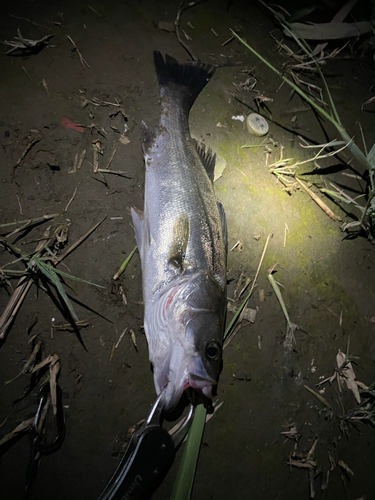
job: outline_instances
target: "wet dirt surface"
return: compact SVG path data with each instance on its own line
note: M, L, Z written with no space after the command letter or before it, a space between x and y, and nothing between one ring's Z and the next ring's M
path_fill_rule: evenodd
M118 281L111 279L135 245L129 207L143 205L144 169L140 140L140 123L157 124L159 91L153 66L152 50L161 50L182 62L190 59L173 34L157 28L158 21L174 22L179 2L114 2L88 4L77 2L13 2L0 19L1 40L12 40L19 26L23 36L34 40L55 32L49 46L34 55L18 57L0 55L0 127L2 166L0 204L2 224L57 213L59 217L9 239L25 252L32 252L48 225L69 224L67 248L105 217L89 237L58 265L61 270L97 284L103 288L65 279L78 318L89 323L80 330L81 342L74 332L50 328L67 323L53 296L33 283L0 349L0 438L36 413L37 385L20 402L32 378L28 373L5 385L19 373L32 352L31 336L42 339L41 359L56 353L62 362L58 381L62 389L66 429L65 441L58 452L42 458L30 499L96 499L118 465L128 428L145 416L155 396L143 324L140 259L137 252ZM263 140L249 135L242 124L231 117L256 111L255 93L240 86L251 74L258 80L255 89L273 101L265 102L271 112L261 111L270 124L269 166L282 155L302 160L312 156L300 146L299 134L317 145L339 137L327 123L320 124L313 112L295 96L269 70L236 41L221 46L231 35L229 28L241 27L241 36L279 68L285 58L275 52L275 44L269 34L275 27L271 19L255 6L234 1L202 3L183 12L181 26L192 39L188 44L200 60L221 66L195 103L190 118L192 136L208 144L226 167L214 188L227 213L230 249L239 240L243 246L228 253L229 298L233 298L239 277L254 277L269 233L271 237L249 307L257 309L256 323L243 326L224 352L224 365L218 389L218 399L225 402L206 426L192 498L274 499L309 498L309 469L287 465L291 452L306 456L315 442L315 498L373 499L374 430L370 425L352 424L343 418L357 404L351 391L339 392L336 381L318 388L316 384L334 374L338 349L355 357L354 369L358 380L368 385L374 382L375 312L374 247L363 237L351 239L300 189L289 195L266 166L265 148L241 149L242 144L259 144ZM328 63L324 70L346 131L361 145L357 121L361 121L368 150L374 142L373 113L361 113L361 104L371 96L372 61L351 56L349 49ZM345 150L339 157L319 161L320 171L308 163L297 170L303 179L319 187L335 182L353 196L363 193L364 182L344 174L363 175L361 166L347 164L351 157ZM2 450L0 473L2 500L23 498L30 445L26 434ZM282 367L286 322L267 275L267 269L279 261L275 278L283 285L282 293L291 321L300 326L287 374ZM126 171L128 177L106 174L104 178L93 171L93 145L96 139L103 145L98 167L105 168L116 148L109 169ZM152 498L156 500L170 498L181 454L181 449L167 476ZM354 210L325 199L331 209L349 223ZM135 331L137 350L127 332L116 349L112 348L126 327ZM85 127L83 132L61 126L63 117ZM10 299L10 287L0 289L1 311ZM94 105L95 98L112 103L120 102L127 119L113 105ZM320 390L333 412L304 387ZM298 442L281 434L295 427L300 435ZM15 259L7 251L1 250L1 266ZM70 172L83 150L87 150L81 168ZM75 43L89 67L83 67L68 35ZM15 169L25 149L34 139L38 139ZM19 262L8 268L24 269ZM348 474L340 460L354 472ZM121 286L129 305L124 305ZM130 142L119 142L121 134Z

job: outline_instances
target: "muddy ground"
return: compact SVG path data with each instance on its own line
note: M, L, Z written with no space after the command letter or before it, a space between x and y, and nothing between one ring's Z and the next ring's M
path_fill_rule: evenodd
M119 463L128 428L145 416L155 396L143 326L140 261L137 252L117 282L111 278L135 246L129 206L143 207L144 168L140 142L140 123L156 124L159 112L158 89L151 51L160 50L186 62L190 58L172 33L158 29L159 21L174 22L179 1L153 2L12 2L0 17L0 40L13 40L19 26L24 37L35 40L54 32L49 45L36 54L19 57L0 54L1 224L56 213L57 218L9 238L26 252L32 252L48 225L69 224L67 248L98 222L107 217L91 235L59 265L59 269L102 286L64 280L78 317L89 324L80 330L81 342L74 332L50 328L67 323L52 288L52 296L33 283L0 348L1 438L36 412L37 385L25 397L32 376L28 373L7 385L3 384L18 374L32 351L31 337L42 339L41 358L57 353L62 364L58 381L62 389L66 429L65 441L58 452L42 458L30 499L96 499ZM273 20L254 4L235 1L204 2L182 13L181 28L193 39L187 42L199 59L220 66L190 112L191 134L214 150L225 169L214 187L227 212L230 249L240 240L241 246L228 253L229 298L233 298L241 272L245 278L254 277L268 234L270 241L249 306L258 311L254 324L245 323L224 352L224 365L218 389L218 400L225 402L206 426L193 493L193 499L309 499L309 469L314 477L315 498L374 499L374 429L369 425L344 419L357 404L351 391L340 392L336 381L318 388L316 384L334 374L338 349L353 356L356 379L367 385L374 383L375 317L374 248L363 234L349 239L302 189L289 194L266 166L279 159L282 145L284 156L302 161L312 155L300 146L300 136L317 145L339 137L336 131L317 116L272 73L237 41L222 45L231 35L229 29L238 27L244 39L278 67L288 59L275 49ZM324 71L345 128L361 147L359 120L369 149L374 142L373 103L361 114L361 104L370 97L374 73L373 54L350 51L357 41L325 65ZM364 193L365 181L347 175L361 176L365 171L344 150L340 156L300 166L298 173L320 197L319 188L334 182L353 197ZM22 498L30 448L26 434L1 450L1 500ZM257 110L254 99L258 94L271 99L261 113L269 121L269 156L263 147L241 150L242 145L257 145L263 140L249 135L241 122L231 118ZM275 278L283 285L282 292L291 321L300 326L287 372L282 368L286 321L267 277L267 269L279 261ZM99 167L105 169L116 146L110 169L126 171L129 177L106 174L104 178L93 171L93 145L96 139L102 143ZM170 497L182 451L152 499L158 500ZM359 216L355 209L324 198L330 208L347 223ZM312 469L287 465L292 451L301 465L316 440ZM126 327L135 331L137 350L127 332L116 349L112 348ZM0 293L2 310L9 301L11 289L3 283ZM112 103L120 102L127 120L115 106L93 105L93 98ZM62 127L63 117L85 127L83 131ZM321 391L332 411L304 387ZM71 173L74 161L86 149L82 167ZM242 84L251 76L256 79L255 93ZM0 256L2 266L15 258L3 249ZM89 67L83 65L67 35L71 37ZM296 429L300 439L293 440L281 433ZM39 139L16 167L18 161L33 139ZM319 11L331 20L336 9ZM8 267L23 270L21 262ZM122 135L129 139L127 144L118 141ZM120 286L129 305L124 306Z

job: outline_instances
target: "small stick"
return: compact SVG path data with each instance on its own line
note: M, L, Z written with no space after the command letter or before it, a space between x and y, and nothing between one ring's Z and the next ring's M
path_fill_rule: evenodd
M19 206L20 211L20 215L24 215L23 212L22 206L18 194L16 194L16 196Z
M241 250L242 248L242 244L239 239L235 244L230 250L231 251L233 251L235 248L240 247Z
M67 257L70 253L74 250L103 222L106 218L106 216L96 224L86 233L75 243L69 248L67 249L65 253L55 259L55 264L57 264Z
M98 159L98 150L94 143L93 146L93 163L94 173L97 173L98 171L99 166Z
M78 153L76 153L75 156L74 160L73 167L71 167L68 169L68 173L76 173L77 169L78 159Z
M73 195L66 206L64 212L67 212L68 209L75 196L77 192L78 187L76 187L74 191Z
M283 245L285 249L286 243L287 232L289 233L290 231L286 222L285 221L284 234L284 245Z
M131 178L127 172L123 171L117 171L105 169L96 168L96 172L103 173L108 173L118 175L120 175L127 178L131 179Z
M118 146L119 143L117 142L114 147L113 150L113 151L110 158L109 159L108 164L107 162L106 170L108 170L112 161L117 150Z
M363 180L363 177L359 175L352 174L344 172L341 172L341 174L346 176L349 177L356 179Z
M179 28L180 24L181 15L184 9L183 8L184 0L182 0L178 11L177 14L176 19L174 22L176 34L178 41L188 53L191 58L195 61L199 60L196 57L193 52L183 40L181 39L180 32ZM195 5L197 2L188 5L188 7Z
M21 20L26 21L34 25L39 27L43 27L43 28L48 30L52 32L53 30L48 27L41 24L35 22L29 19L22 17L17 16L12 14L10 14L10 16L16 19L17 19Z
M121 334L118 340L115 345L115 349L117 349L122 339L127 332L128 330L127 326Z
M78 171L81 167L85 157L86 153L86 149L83 149L83 150L80 157L77 167L77 169Z
M72 44L79 57L81 63L84 68L85 64L90 70L90 66L89 65L83 57L76 45L75 43L69 35L67 35L67 37Z
M331 406L325 398L315 391L306 385L304 385L305 390L306 389L318 399L327 409L333 412L333 410Z
M21 163L27 154L34 145L40 141L41 141L41 138L34 138L27 146L23 153L15 165L14 168L17 168Z
M126 259L121 266L117 273L113 276L113 280L117 280L122 273L126 268L132 257L136 251L137 250L137 246L134 247L134 248Z
M119 289L119 293L121 296L125 306L127 306L128 305L125 293L122 286L120 286Z
M238 298L241 298L242 295L250 283L251 283L252 279L250 276L246 281L244 286L240 292Z
M24 71L32 83L34 83L30 75L27 71L25 67L23 66L20 67L24 70Z
M235 35L232 36L226 40L226 41L221 44L221 46L224 46L231 42L235 37L233 36Z
M102 18L103 16L96 11L92 6L88 5L86 6L93 11L98 17L98 18Z
M341 217L337 216L318 196L314 193L300 180L296 177L295 178L296 180L310 196L319 206L330 218L336 222L338 222L342 221Z
M42 82L43 88L44 88L46 92L48 97L50 96L48 86L46 81L43 77Z
M54 325L54 327L53 327L55 331L74 331L74 329L70 323L65 323L67 324L58 325ZM76 322L75 323L74 327L83 328L89 326L89 322L86 320L81 320Z
M115 349L115 343L113 343L110 357L109 362L111 362Z

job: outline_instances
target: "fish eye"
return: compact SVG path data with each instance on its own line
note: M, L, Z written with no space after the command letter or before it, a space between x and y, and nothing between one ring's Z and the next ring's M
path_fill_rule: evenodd
M221 349L220 345L216 342L213 341L209 343L206 348L206 356L210 359L214 360L218 360L220 357L221 353Z

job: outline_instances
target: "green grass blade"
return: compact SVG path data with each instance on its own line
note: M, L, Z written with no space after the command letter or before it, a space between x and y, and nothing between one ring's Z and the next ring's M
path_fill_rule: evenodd
M73 306L64 289L61 282L56 273L54 268L45 264L44 262L37 258L33 259L33 261L35 264L44 275L56 288L57 292L69 311L74 321L80 321L76 314L74 310Z
M129 255L125 260L118 271L117 272L113 277L114 280L117 280L122 273L126 268L130 261L137 249L137 247L136 245Z
M338 193L334 191L324 188L322 188L321 191L322 192L329 195L334 197L345 203L349 205L353 205L355 206L363 212L364 210L365 209L354 200L350 200L344 197Z
M252 289L242 303L234 315L231 321L224 334L223 339L225 340L228 336L236 322L241 313L246 306L248 301L252 295L253 289Z
M45 265L50 268L51 271L56 273L62 276L70 279L76 281L92 285L97 287L104 288L106 288L104 286L91 282L87 280L82 279L64 272L58 269L53 267L48 264Z
M13 225L17 225L22 226L20 225L25 225L25 228L30 226L50 219L56 217L61 214L50 214L52 215L47 215L40 217L35 218L33 219L29 219L11 222L3 224L0 224L0 229L3 228L9 227Z
M175 483L171 498L171 500L189 500L192 492L195 474L203 433L207 411L203 404L199 404L196 408L194 418L188 434L182 459Z

